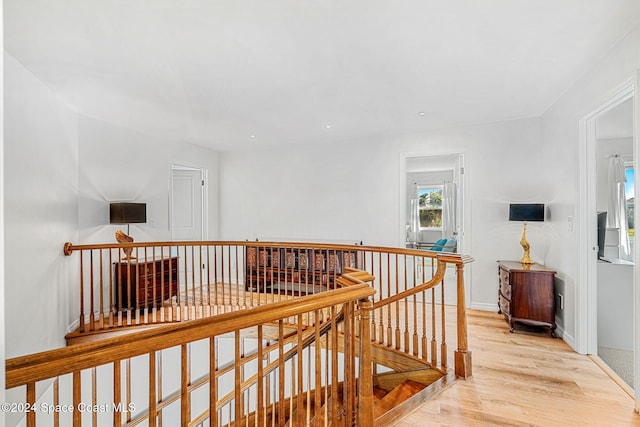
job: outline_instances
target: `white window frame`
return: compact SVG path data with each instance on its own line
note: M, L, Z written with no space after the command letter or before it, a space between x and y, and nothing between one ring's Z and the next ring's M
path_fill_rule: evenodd
M630 244L633 249L631 250L635 250L635 222L633 228L634 232L631 235L631 228L629 225L628 220L627 222L628 236L630 240ZM631 169L634 171L634 178L636 173L634 161L625 161L624 165L625 167L625 176L626 174L626 170ZM634 210L635 208L635 200L637 192L635 188L635 181L633 186L634 192ZM625 202L625 209L627 212L627 221L629 216L628 211L629 204Z
M443 193L443 185L439 184L417 184L418 194L423 190L439 190ZM438 227L423 227L418 219L420 226L420 231L440 231L443 229L442 226ZM420 217L419 212L420 214L420 207L417 209L419 210L418 217ZM440 207L440 211L442 211L442 204Z

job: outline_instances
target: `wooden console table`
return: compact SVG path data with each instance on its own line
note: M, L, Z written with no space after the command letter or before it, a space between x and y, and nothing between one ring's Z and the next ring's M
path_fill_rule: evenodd
M343 268L357 268L358 262L358 255L357 251L325 249L286 248L268 247L246 247L246 267L245 282L247 290L280 290L294 294L314 293L335 287L335 279L342 275Z
M163 301L177 295L178 287L178 257L150 260L140 259L114 263L115 306L119 309L136 308L149 308L161 306Z
M556 272L540 264L524 265L517 261L498 261L499 287L499 313L503 313L510 326L510 332L514 332L514 326L515 322L537 326L549 326L552 338L556 336L554 284Z

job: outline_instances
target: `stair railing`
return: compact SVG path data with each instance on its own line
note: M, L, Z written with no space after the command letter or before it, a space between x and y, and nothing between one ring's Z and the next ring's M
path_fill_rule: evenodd
M376 290L371 315L371 337L376 346L392 352L402 353L445 373L449 372L447 330L449 312L455 308L455 324L457 347L454 352L454 372L457 377L468 378L472 373L471 352L468 347L464 266L473 261L472 257L450 253L394 248L364 247L361 253L363 264L361 268L376 277L372 284ZM385 366L401 371L403 366L395 366L390 359Z
M308 243L286 243L217 241L189 242L138 242L126 244L64 245L64 255L80 254L74 261L78 262L79 279L78 334L85 334L118 328L197 319L217 314L250 308L267 303L289 299L293 296L320 292L331 289L344 268L356 268L360 265L358 245L327 245ZM125 257L125 248L134 254L129 258Z
M215 412L211 425L230 423L239 415L245 419L284 417L306 420L317 410L329 417L338 412L348 419L362 418L362 425L370 425L370 388L367 382L377 371L380 351L376 350L376 363L365 362L373 358L373 347L403 354L444 373L449 371L446 323L456 323L457 347L454 353L455 375L466 378L471 375L471 355L467 343L464 266L473 259L462 255L428 251L355 245L335 245L303 243L238 242L144 242L128 244L65 245L65 254L80 253L71 260L78 263L80 291L78 328L76 338L167 323L177 331L188 320L215 324L219 316L252 317L275 304L302 304L335 290L349 276L357 285L366 276L375 292L371 305L364 299L357 305L330 306L283 317L267 327L261 318L254 319L252 340L269 342L260 349L246 348L247 342L238 329L229 332L234 346L222 346L226 352L233 349L233 361L240 355L240 370L233 363L215 367L214 389L220 379L232 377L237 387L224 393L217 389L215 408L198 408L199 414L191 419L191 401L183 395L201 392L211 375L183 372L192 353L189 349L200 345L195 339L175 346L182 376L177 392L164 393L177 387L162 376L169 363L167 351L154 350L105 362L111 367L114 408L127 409L136 393L130 376L140 357L146 357L149 392L142 412L122 412L122 423L135 426L142 413L155 414L157 420L175 413L169 407L180 402L180 416L195 422ZM65 387L73 390L73 402L84 402L87 388L100 391L95 382L103 375L96 364L83 374L74 368L71 380L55 380L52 402L59 401ZM339 366L351 375L359 365L364 388L358 388L359 400L355 400L355 380L347 381L350 376L322 379L330 373L317 370L313 366ZM17 358L6 366L19 380L7 384L27 384L27 403L36 397L34 380L13 369L25 361ZM129 346L142 332L114 338L113 346ZM93 386L76 389L76 383L81 384L89 375ZM299 384L328 384L299 393L304 388ZM254 402L259 397L266 408L261 414ZM133 258L124 259L124 248L133 248ZM85 347L74 346L66 355L85 351ZM262 376L249 361L260 360ZM209 344L209 352L220 352L222 347ZM279 366L282 354L292 364ZM314 377L299 379L304 369ZM291 394L280 395L287 385ZM335 396L341 396L343 405L338 405ZM393 360L384 365L395 369ZM457 310L451 321L450 308Z
M7 360L6 365L6 388L26 387L24 404L27 426L36 426L36 421L55 425L97 425L132 426L140 423L191 426L202 425L207 419L210 426L283 424L291 419L293 425L307 425L315 419L332 419L341 424L372 425L372 407L368 406L369 396L357 397L355 385L359 379L367 377L368 354L366 340L356 349L354 336L365 336L367 322L356 322L354 312L359 312L366 318L369 308L366 302L375 291L357 278L351 285L292 300L279 301L242 311L234 311L210 317L166 325L162 327ZM338 343L338 334L326 334L329 329L337 330L338 313L343 313L343 343ZM53 379L52 392L37 397L36 390L41 390ZM360 373L356 372L356 359L361 360ZM362 384L358 391L370 389ZM175 387L179 392L165 393ZM339 347L344 353L336 354Z
M211 241L207 242L137 242L128 244L78 245L67 243L64 249L65 254L79 253L79 315L77 332L70 334L70 343L74 337L126 327L198 319L212 315L250 308L311 293L322 292L335 286L336 279L349 267L364 270L376 278L372 285L376 291L372 315L372 334L377 345L415 357L444 372L448 370L449 361L446 325L448 307L457 307L455 316L457 347L453 355L456 375L466 378L471 375L471 355L467 344L464 266L473 260L468 256L445 252L357 245L319 244L315 243ZM125 260L124 249L133 249L133 257Z

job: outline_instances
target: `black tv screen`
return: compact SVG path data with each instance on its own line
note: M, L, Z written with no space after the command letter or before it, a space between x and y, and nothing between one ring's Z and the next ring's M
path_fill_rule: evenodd
M544 221L544 204L509 204L509 221Z
M603 212L597 212L597 228L598 250L598 259L602 259L604 257L605 241L606 231L607 211Z
M110 223L113 224L146 223L146 203L110 203Z

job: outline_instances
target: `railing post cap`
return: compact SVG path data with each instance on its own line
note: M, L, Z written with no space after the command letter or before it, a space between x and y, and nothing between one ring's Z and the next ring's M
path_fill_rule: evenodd
M71 242L66 242L64 245L63 251L65 256L70 256L72 253L72 246L73 246Z

